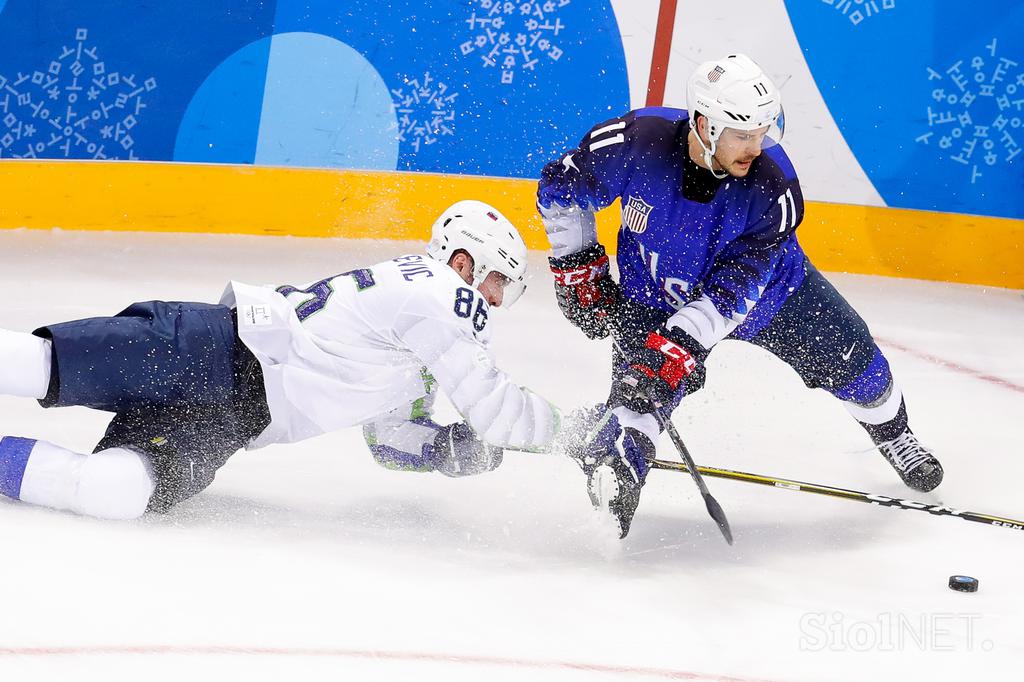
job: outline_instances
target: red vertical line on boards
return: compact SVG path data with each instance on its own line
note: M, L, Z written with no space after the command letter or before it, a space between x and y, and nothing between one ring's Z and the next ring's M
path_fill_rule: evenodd
M648 86L646 106L659 106L663 104L677 4L677 0L661 0L657 21Z

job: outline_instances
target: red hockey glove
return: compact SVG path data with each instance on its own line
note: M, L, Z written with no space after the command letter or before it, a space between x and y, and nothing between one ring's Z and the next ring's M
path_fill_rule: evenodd
M691 353L688 348L701 348L696 342L681 330L660 328L655 331L649 332L642 347L631 351L621 379L620 395L624 405L637 412L645 413L660 405L670 405L685 378L694 372L703 370L702 363L698 358L700 354Z
M579 328L591 339L605 338L609 333L609 321L617 315L621 295L619 286L611 277L609 271L609 260L602 245L596 244L576 253L560 258L549 258L550 267L554 276L556 297L562 313L571 323Z

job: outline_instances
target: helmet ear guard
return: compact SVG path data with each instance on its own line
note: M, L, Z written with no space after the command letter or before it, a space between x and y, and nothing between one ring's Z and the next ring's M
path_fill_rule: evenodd
M527 259L526 245L515 226L493 207L482 202L471 200L463 200L446 209L433 224L431 239L427 246L427 255L446 264L457 250L465 250L473 259L473 286L477 289L491 271L497 271L509 280L503 291L503 305L510 306L525 292L525 279Z

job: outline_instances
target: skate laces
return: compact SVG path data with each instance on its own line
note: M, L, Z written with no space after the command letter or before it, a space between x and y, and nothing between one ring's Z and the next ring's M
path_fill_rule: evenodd
M926 463L931 463L934 459L931 453L919 443L913 433L907 430L895 439L877 445L889 461L901 472L909 472Z

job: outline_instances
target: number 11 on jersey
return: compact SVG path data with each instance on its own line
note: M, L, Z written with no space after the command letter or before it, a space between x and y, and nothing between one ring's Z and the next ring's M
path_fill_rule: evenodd
M777 200L781 208L781 217L779 231L781 233L793 228L797 219L795 202L791 189L787 189L784 195L780 195Z

